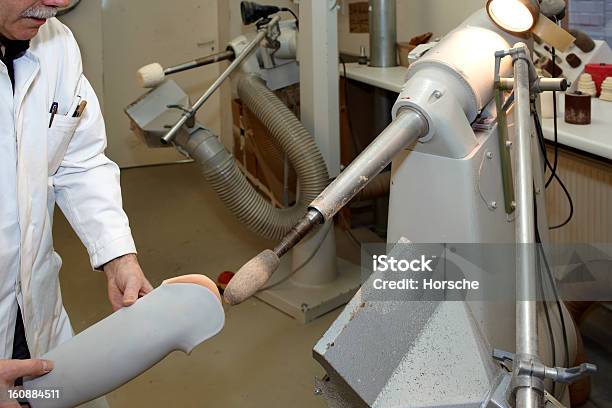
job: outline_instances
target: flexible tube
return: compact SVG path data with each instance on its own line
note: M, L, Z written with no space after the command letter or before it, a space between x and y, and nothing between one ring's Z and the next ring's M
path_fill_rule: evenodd
M177 141L201 167L205 177L220 198L233 214L250 229L266 239L279 240L302 218L308 206L328 184L329 178L326 165L313 137L295 116L274 93L270 91L259 77L252 75L241 78L238 87L238 92L242 101L266 127L274 141L286 154L290 163L295 170L299 183L299 196L295 205L285 209L278 209L265 199L249 182L237 166L234 159L214 135L204 130L197 131L184 143Z

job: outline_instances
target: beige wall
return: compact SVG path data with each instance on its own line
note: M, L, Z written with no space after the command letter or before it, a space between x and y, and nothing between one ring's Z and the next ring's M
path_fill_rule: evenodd
M442 36L450 31L475 11L484 6L485 0L397 0L397 21L398 41L407 41L414 36L431 30L437 36ZM369 34L350 34L349 29L348 4L352 2L366 1L368 0L340 0L341 8L339 15L339 46L341 52L358 55L361 45L365 46L369 56Z
M62 19L73 30L82 50L85 71L101 99L107 124L109 140L108 155L124 167L173 161L182 158L170 149L160 150L148 149L129 132L128 120L123 111L125 107L143 93L134 80L134 73L142 65L156 61L166 64L172 64L224 48L228 41L251 27L243 28L240 16L240 0L182 0L178 8L175 2L157 0L88 0ZM415 35L430 30L439 35L445 34L483 4L484 0L398 0L398 41L405 41ZM226 145L231 148L231 93L227 86L220 93L211 99L197 118L219 134ZM178 75L174 78L196 99L228 64L219 64ZM339 0L339 42L341 51L358 54L360 45L369 46L368 34L350 34L348 28L348 3L355 0ZM269 0L265 3L292 8L297 13L298 7L293 0Z
M229 31L229 35L233 38L239 35L243 32L248 31L253 29L253 27L244 27L241 20L240 7L241 0L218 0L228 4L230 18ZM298 5L294 4L293 0L256 0L261 4L272 5L280 7L287 7L292 9L297 15L298 9ZM290 13L282 13L283 18L291 18Z
M70 13L60 18L63 23L69 26L78 41L80 45L83 62L84 70L88 78L96 92L103 107L103 52L102 25L102 6L100 1L90 1L82 1L78 7Z
M63 19L73 30L82 50L85 70L103 103L109 143L107 154L122 167L136 166L172 162L183 158L172 149L149 149L130 132L128 119L124 112L125 107L145 92L135 82L135 72L141 66L155 61L170 65L214 52L218 49L217 0L181 0L180 4L159 0L89 0L82 2L79 7ZM200 96L219 74L219 66L215 65L175 76L176 81L189 93L193 100ZM210 100L197 117L200 121L218 133L221 127L219 98L218 94Z
M153 62L159 62L166 67L214 52L218 49L217 38L217 0L182 0L178 3L159 0L104 0L103 5L104 61L104 88L109 146L113 158L124 166L161 163L181 158L173 149L150 149L132 135L129 129L129 122L124 112L125 107L144 93L135 81L135 73L141 66ZM174 76L173 79L189 93L194 102L217 77L219 67L214 65ZM215 131L220 131L218 96L214 96L198 114L198 120Z

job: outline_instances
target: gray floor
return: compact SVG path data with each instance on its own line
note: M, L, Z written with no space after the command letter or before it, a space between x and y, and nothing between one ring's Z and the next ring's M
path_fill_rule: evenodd
M260 301L251 300L235 308L227 308L226 327L219 336L197 348L191 356L175 353L147 373L110 395L108 399L112 408L143 406L165 406L202 407L204 400L214 407L252 407L275 406L312 407L325 405L313 394L314 378L324 372L311 356L311 348L340 311L335 311L308 325L302 325ZM124 205L130 217L133 231L140 252L139 257L144 270L154 286L173 276L196 273L207 275L214 279L223 270L235 270L270 243L263 242L237 222L215 197L214 192L207 187L192 164L128 170L123 172ZM105 278L102 274L91 272L85 251L59 211L57 211L54 229L56 248L65 260L61 275L64 301L77 332L108 315L111 311L106 296ZM358 257L358 249L338 233L340 251L345 257Z
M311 348L338 314L338 310L308 325L302 325L260 301L250 300L235 308L226 308L227 325L219 336L197 348L191 356L175 353L148 372L110 395L108 400L112 408L151 406L210 407L322 407L326 405L313 392L315 376L322 376L323 370L311 357ZM124 202L140 252L139 257L143 268L154 286L173 276L196 273L205 274L214 279L222 271L236 269L270 243L264 242L248 231L232 217L202 180L193 164L128 170L123 172ZM80 331L110 314L104 275L91 271L85 251L61 214L57 212L54 229L56 248L65 261L61 276L64 301L76 330ZM612 311L603 309L592 314L582 327L587 337L585 341L591 360L600 365L601 370L594 382L593 398L589 408L612 408ZM359 250L341 233L337 233L339 256L359 263Z

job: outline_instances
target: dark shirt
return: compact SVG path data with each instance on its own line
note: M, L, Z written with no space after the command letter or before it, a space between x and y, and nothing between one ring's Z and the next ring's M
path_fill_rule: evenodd
M18 59L23 56L29 47L30 43L29 41L10 40L4 38L0 36L0 45L4 46L5 48L4 52L1 51L2 49L0 48L0 58L7 67L9 76L13 87L13 93L14 91L15 84L14 69L14 61Z

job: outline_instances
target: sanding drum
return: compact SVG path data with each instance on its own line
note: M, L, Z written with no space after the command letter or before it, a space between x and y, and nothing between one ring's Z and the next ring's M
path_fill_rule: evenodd
M591 123L591 96L580 92L573 93L566 93L565 100L565 120L567 123L579 125L587 125Z

